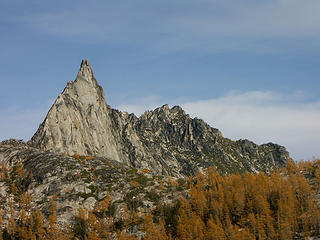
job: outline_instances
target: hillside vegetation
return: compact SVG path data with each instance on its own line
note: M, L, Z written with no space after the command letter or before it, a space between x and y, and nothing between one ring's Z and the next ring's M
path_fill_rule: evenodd
M97 201L93 208L87 209L80 205L76 217L70 221L67 226L60 226L57 222L57 215L59 192L50 199L50 207L45 215L38 207L31 204L32 200L30 194L21 190L21 186L16 186L17 181L11 181L10 190L15 197L9 205L9 217L0 215L0 239L86 239L90 240L109 239L175 239L183 240L190 239L295 239L304 239L320 236L320 217L319 200L320 178L320 160L295 163L290 162L286 168L274 171L269 176L261 172L257 174L252 173L221 175L213 168L209 168L205 173L199 173L194 177L189 177L186 181L167 178L167 194L169 195L177 192L177 187L182 188L178 199L170 203L158 202L155 208L136 208L131 205L134 197L125 202L120 218L115 216L115 212L111 197L108 193L102 200ZM2 163L1 174L1 182L8 182L10 174L6 166ZM19 164L12 168L16 177L22 179L24 172L23 165ZM141 187L138 182L131 181L131 187L137 188Z

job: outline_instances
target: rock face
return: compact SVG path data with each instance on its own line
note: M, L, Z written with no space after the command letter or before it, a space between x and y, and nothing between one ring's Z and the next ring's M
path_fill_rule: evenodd
M58 97L48 113L45 119L29 143L34 147L44 150L48 150L72 155L76 154L90 156L101 156L139 168L149 169L157 174L168 175L179 177L194 174L198 171L214 165L222 173L250 171L254 172L262 170L267 172L277 167L285 166L290 156L284 147L270 143L259 146L247 140L232 141L223 137L219 130L211 127L202 120L197 118L193 119L178 106L171 108L165 105L152 111L147 111L140 117L113 109L106 102L104 92L101 86L99 86L94 76L88 60L83 60L76 80L69 82L64 90Z
M118 138L119 134L112 121L114 117L112 116L113 112L111 108L106 105L105 96L102 87L98 85L88 61L89 60L83 60L75 82L69 82L64 90L58 97L48 113L46 118L32 139L33 144L44 150L53 150L59 152L65 152L69 154L91 155L104 156L120 161L123 159L122 149Z

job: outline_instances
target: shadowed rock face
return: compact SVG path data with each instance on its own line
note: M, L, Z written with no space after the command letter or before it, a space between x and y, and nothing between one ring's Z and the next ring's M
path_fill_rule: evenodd
M113 109L107 105L102 87L97 84L88 60L83 60L76 80L69 82L64 90L58 97L48 113L44 121L30 141L31 145L42 150L49 150L62 153L101 156L120 162L127 163L134 167L151 169L156 174L172 175L177 177L190 175L213 165L217 167L220 172L224 173L250 171L256 172L262 170L267 172L278 166L285 166L290 156L284 147L271 143L259 146L247 140L232 141L223 137L219 130L211 127L202 120L195 118L193 119L178 106L171 108L165 105L152 111L147 111L140 117Z

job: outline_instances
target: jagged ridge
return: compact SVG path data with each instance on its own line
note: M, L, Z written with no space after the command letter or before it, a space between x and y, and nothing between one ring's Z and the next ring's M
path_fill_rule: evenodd
M58 97L48 113L46 118L30 141L31 145L40 149L70 154L102 156L140 168L149 169L158 174L170 175L178 177L191 175L212 165L217 167L220 172L224 173L250 171L256 172L262 170L266 172L270 171L276 167L286 165L289 155L284 147L270 143L259 146L247 140L232 141L223 137L219 130L211 127L202 120L197 118L193 119L178 106L171 108L165 105L152 111L147 111L140 117L113 109L106 104L105 97L102 87L98 85L88 60L83 60L75 82L69 82L64 90Z

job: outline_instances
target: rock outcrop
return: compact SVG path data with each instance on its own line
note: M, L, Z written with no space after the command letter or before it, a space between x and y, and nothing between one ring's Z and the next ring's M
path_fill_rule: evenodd
M11 217L11 207L12 203L18 214L19 208L19 202L25 192L30 194L32 200L30 204L32 208L39 208L46 218L49 214L50 210L50 199L54 198L57 204L57 223L64 228L74 222L80 206L88 209L92 209L103 199L110 195L112 202L112 213L115 223L122 218L124 205L131 209L142 212L146 208L152 211L160 204L170 204L180 197L185 191L183 187L185 180L177 181L181 183L174 186L167 179L162 176L153 175L145 169L139 170L125 164L102 157L67 156L48 151L42 151L36 148L30 146L21 140L10 139L0 143L0 166L6 166L5 177L0 176L0 216L2 215L6 223ZM18 178L16 169L20 166L22 170ZM18 190L16 192L12 191L12 186L16 186Z
M270 143L259 146L247 140L232 141L223 137L219 130L211 127L202 120L197 118L193 119L178 106L170 108L167 104L152 111L147 111L140 117L113 109L107 105L103 89L98 84L94 76L88 60L83 60L76 80L69 82L64 90L58 97L48 113L45 119L29 143L34 147L44 150L48 150L61 153L104 157L142 169L148 169L157 174L170 175L178 177L191 175L210 166L216 166L221 173L240 172L247 171L256 172L262 170L267 172L277 167L285 166L289 158L289 154L284 147Z

